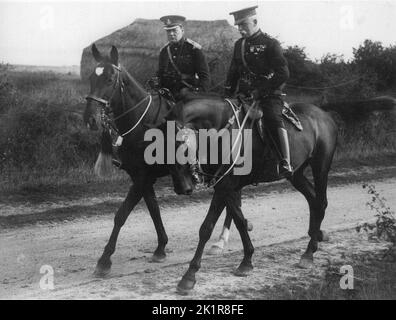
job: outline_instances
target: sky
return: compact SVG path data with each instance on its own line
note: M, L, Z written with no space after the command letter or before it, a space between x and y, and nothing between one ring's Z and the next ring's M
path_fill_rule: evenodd
M352 58L352 47L356 48L366 39L381 41L385 46L396 45L396 0L346 1L243 1L239 0L217 1L184 1L95 1L91 0L79 1L8 1L0 0L0 62L15 64L44 65L58 66L79 65L81 58L82 50L96 40L132 23L136 18L157 19L164 15L173 14L183 15L191 20L209 20L226 19L233 26L233 17L228 14L230 12L258 4L258 18L261 29L279 40L283 47L297 45L304 48L309 58L318 60L327 53L343 55L347 59ZM166 33L162 30L164 37L164 45L166 42Z

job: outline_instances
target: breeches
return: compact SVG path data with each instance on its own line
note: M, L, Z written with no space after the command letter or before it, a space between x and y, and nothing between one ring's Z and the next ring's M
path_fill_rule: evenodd
M263 117L265 125L271 130L275 130L278 128L285 128L283 120L282 112L283 106L283 102L281 98L273 97L268 97L259 101L259 105L263 112Z

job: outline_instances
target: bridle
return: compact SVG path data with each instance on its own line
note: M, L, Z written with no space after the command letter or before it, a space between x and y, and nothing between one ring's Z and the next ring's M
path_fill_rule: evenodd
M87 101L93 101L98 102L101 106L101 118L102 126L109 129L112 129L117 132L120 137L124 137L133 131L142 121L149 109L151 105L152 101L152 97L151 93L146 96L135 105L131 108L127 110L120 115L111 119L108 114L115 111L111 107L111 102L115 94L118 86L122 95L124 91L124 83L120 79L120 75L122 70L119 64L118 66L111 64L114 69L117 70L117 76L116 80L113 85L113 89L109 99L107 100L96 96L91 94L85 97ZM143 103L148 99L150 99L144 111L136 123L128 130L121 134L117 129L114 124L116 120L118 120L139 107Z

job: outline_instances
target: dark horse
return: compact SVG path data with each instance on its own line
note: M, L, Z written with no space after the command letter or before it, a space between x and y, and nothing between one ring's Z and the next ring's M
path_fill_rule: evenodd
M302 131L297 130L290 122L284 121L289 134L292 167L295 168L294 173L289 180L294 187L304 195L309 205L310 214L309 231L310 240L307 248L300 261L302 268L313 264L313 254L318 248L318 242L328 239L327 235L320 229L327 205L327 195L326 195L328 176L337 142L337 127L331 116L314 105L302 103L290 105L300 120L303 127ZM200 267L204 248L222 211L226 207L230 213L242 239L244 251L244 258L234 273L239 276L246 276L253 268L251 260L254 249L247 230L247 222L241 210L241 189L248 184L259 182L279 180L274 162L268 161L274 153L270 143L264 143L255 128L252 132L251 146L252 150L252 169L248 175L227 174L214 188L215 189L208 213L199 231L199 241L197 249L188 269L177 286L179 292L186 293L194 287L196 281L194 276ZM234 113L229 104L221 99L202 99L191 101L184 105L182 113L178 121L180 128L197 130L202 129L213 129L220 130L226 127ZM203 171L214 174L222 164L209 164L203 166ZM312 169L313 185L305 175L305 170L309 165ZM182 165L176 164L177 169L181 169Z
M153 186L157 178L169 175L172 170L173 166L155 164L149 166L144 158L144 152L146 145L144 141L145 132L149 129L160 125L165 118L170 119L174 111L167 101L158 95L150 95L119 63L118 50L113 46L110 53L110 57L103 57L93 43L92 48L93 55L98 64L90 76L90 93L87 97L87 103L84 115L84 121L93 131L105 127L112 126L113 130L117 130L119 135L124 138L118 152L122 163L122 167L132 179L132 184L126 198L117 212L114 219L114 226L109 240L96 266L95 275L104 276L110 272L111 266L111 256L115 251L117 239L120 231L130 213L140 200L144 199L156 229L158 240L158 245L151 259L154 262L161 262L166 258L165 249L168 239L161 217ZM95 166L96 171L103 174L111 167L112 153L112 148L110 136L106 134L107 130L103 130L102 137L102 149ZM192 180L176 178L172 175L176 194L191 194L193 186ZM232 218L227 218L228 228ZM177 182L182 181L182 186Z

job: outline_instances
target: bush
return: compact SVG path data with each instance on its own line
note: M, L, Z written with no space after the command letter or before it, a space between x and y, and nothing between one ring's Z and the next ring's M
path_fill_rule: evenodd
M313 62L308 59L304 48L296 46L289 46L284 53L289 63L290 77L288 83L290 88L295 88L302 91L311 90L316 92L322 95L324 101L332 102L342 100L349 100L370 98L376 95L381 91L392 89L396 87L396 46L384 47L381 42L377 42L365 39L364 43L357 48L353 48L353 52L354 56L352 61L346 62L342 56L329 53L323 56L320 61Z
M361 74L375 74L377 78L376 85L376 89L383 90L396 86L396 46L391 46L388 48L384 48L381 42L368 40L365 40L364 43L357 48L353 48L354 59L353 63Z
M323 83L323 78L320 72L319 65L309 60L305 52L305 48L303 48L296 46L290 46L284 51L284 55L288 62L290 74L290 78L287 83L293 86L317 86Z
M76 167L80 164L94 159L93 150L96 148L98 141L91 135L75 128L82 127L82 123L75 125L81 120L77 116L66 111L63 106L49 101L42 101L35 103L25 100L22 104L12 109L2 118L0 123L1 127L0 145L1 155L1 167L5 169L10 166L15 168L26 169L45 170Z
M0 64L0 115L6 112L11 106L15 105L17 101L16 98L16 90L15 86L11 80L9 74L9 65L5 64Z
M363 186L371 197L370 201L365 204L371 208L375 213L376 221L374 222L366 222L357 226L355 231L359 232L363 231L367 234L369 239L376 240L382 240L390 242L390 245L388 249L385 253L383 257L395 262L396 256L396 219L393 212L387 204L385 198L380 196L379 192L376 190L374 185L370 185L366 183Z
M6 100L7 108L3 108L3 112L0 116L0 169L3 174L10 170L33 170L45 172L52 170L66 170L84 165L88 163L93 164L99 148L99 143L97 135L88 131L83 125L81 116L84 106L82 95L87 92L85 86L80 86L75 79L64 79L61 74L54 76L50 73L34 72L22 72L17 76L10 74L8 83L14 88L18 101L12 99L4 94L0 95ZM15 82L23 89L17 89ZM25 74L27 80L22 80ZM45 85L45 90L39 87Z

